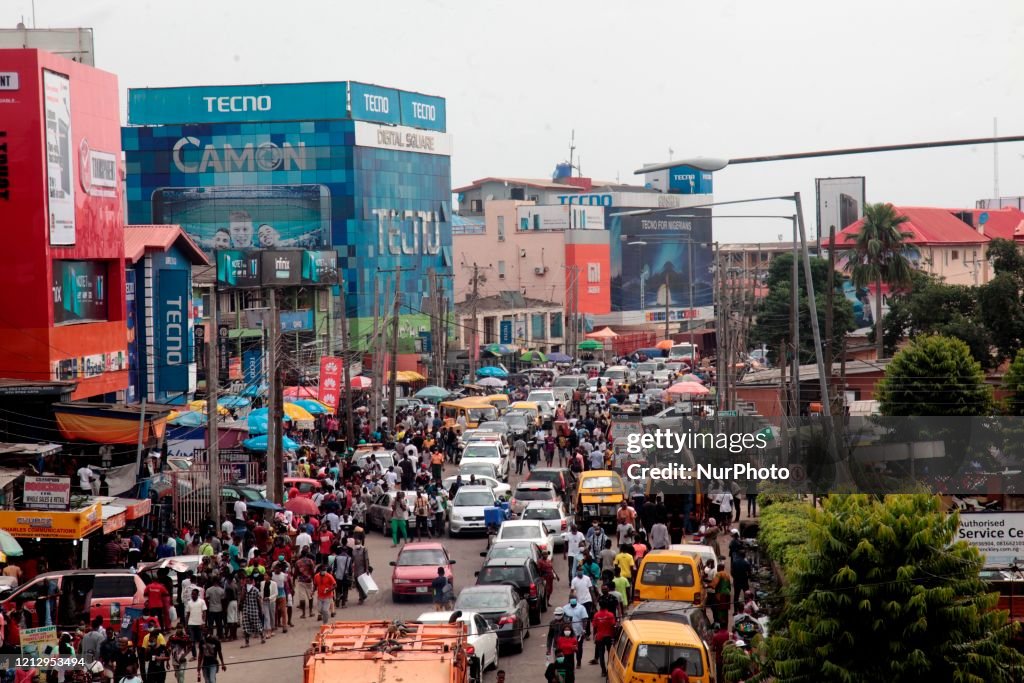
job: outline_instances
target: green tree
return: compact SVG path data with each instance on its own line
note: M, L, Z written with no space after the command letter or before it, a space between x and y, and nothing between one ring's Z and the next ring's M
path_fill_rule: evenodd
M1009 415L1018 416L1024 416L1024 350L1019 350L1003 378L1003 387L1011 394L1006 401L1006 410Z
M900 228L909 219L900 215L890 203L866 204L861 229L854 235L846 235L851 247L843 254L847 260L847 269L855 286L863 289L873 284L876 288L875 303L875 337L878 359L884 358L882 315L882 285L900 286L910 282L912 268L904 253L905 248L904 241L913 235Z
M891 495L881 499L863 494L828 496L821 510L812 510L807 548L787 574L789 602L768 643L770 676L781 683L803 681L849 683L880 681L895 683L982 681L987 683L1017 680L1024 671L1024 657L1009 645L1016 630L1005 611L994 610L998 597L979 576L984 562L975 548L956 538L959 516L945 514L936 495Z
M978 299L979 288L960 285L949 285L935 277L919 271L914 271L907 288L890 298L889 311L883 322L884 340L886 352L892 354L903 339L935 334L962 339L968 346L972 356L980 362L984 368L992 368L998 363L991 351L993 343L989 328L985 325Z
M756 320L751 330L751 341L768 345L772 362L779 363L778 350L790 341L790 324L793 258L791 254L781 254L772 261L766 279L768 294L758 306ZM839 274L834 272L830 279L828 261L820 258L811 258L812 281L815 291L816 311L820 331L824 334L828 287L833 287L836 293L833 300L833 348L838 351L847 333L855 328L852 303L843 296ZM799 301L800 358L802 363L813 362L815 350L810 316L807 306L807 291L804 270L801 266L798 273Z
M1013 240L998 238L991 241L987 249L987 257L992 263L996 275L1007 274L1014 276L1019 281L1024 281L1024 254Z
M936 335L915 339L912 344L895 355L886 369L885 376L879 384L877 390L881 413L886 416L979 416L988 414L992 405L992 394L980 365L971 355L968 347L962 340Z

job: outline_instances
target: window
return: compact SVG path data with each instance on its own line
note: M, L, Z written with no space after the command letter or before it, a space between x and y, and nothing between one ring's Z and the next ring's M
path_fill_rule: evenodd
M330 289L321 289L317 291L318 309L319 311L324 312L328 311L330 296Z
M635 673L668 675L670 672L669 668L676 659L681 658L685 659L687 675L691 677L703 677L703 662L701 653L698 649L684 646L676 647L669 646L640 644L637 649L636 657L632 667Z
M587 268L587 279L588 283L593 283L595 284L600 283L601 277L601 264L599 263L588 263Z
M679 563L662 563L650 562L645 565L641 580L643 584L655 586L691 587L695 585L694 574L691 565Z
M545 316L542 314L531 314L531 325L532 329L531 334L532 339L545 339Z
M563 335L563 324L562 313L552 313L550 316L550 337L554 339L561 338Z
M506 275L505 268L505 260L498 260L498 275L499 279L504 279Z
M951 258L954 262L955 261L959 259L959 254L958 250L952 250L951 254Z
M615 648L615 657L624 665L626 664L628 656L632 648L632 644L626 634L622 633L620 636Z
M538 214L533 214L533 230L540 230L541 226L541 216Z
M120 575L108 576L96 576L92 598L113 598L134 596L136 589L135 578L130 575L118 576Z
M480 213L483 211L482 200L478 199L471 199L470 202L470 211L474 213Z
M497 231L498 241L505 241L505 216L497 216Z
M521 216L519 224L519 231L529 231L530 220L528 216Z
M246 290L242 292L243 298L243 309L263 308L264 306L263 289L253 290Z

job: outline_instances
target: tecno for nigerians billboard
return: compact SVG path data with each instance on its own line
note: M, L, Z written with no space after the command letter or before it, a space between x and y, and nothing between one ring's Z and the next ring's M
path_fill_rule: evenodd
M818 235L825 239L829 234L830 227L834 226L837 233L858 220L863 216L865 201L865 176L855 177L817 178L816 182Z

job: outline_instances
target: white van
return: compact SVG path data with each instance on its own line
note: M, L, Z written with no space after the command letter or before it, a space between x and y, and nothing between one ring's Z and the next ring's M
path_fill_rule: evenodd
M695 344L685 343L679 343L672 346L669 351L669 360L682 360L688 362L693 367L699 357L699 351Z

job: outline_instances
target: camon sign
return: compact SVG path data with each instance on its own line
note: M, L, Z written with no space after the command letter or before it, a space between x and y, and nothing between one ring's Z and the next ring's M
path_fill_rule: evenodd
M202 142L196 137L188 136L178 140L172 148L172 159L175 166L181 173L229 172L250 171L308 170L313 167L304 142L291 143L285 142L280 145L272 142L265 142L257 144L249 143L237 148L228 143L217 145Z

